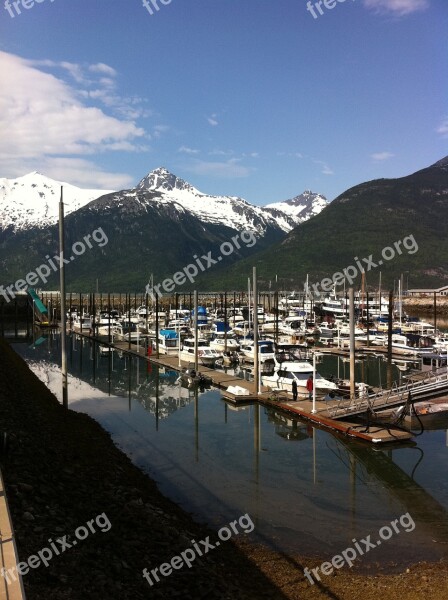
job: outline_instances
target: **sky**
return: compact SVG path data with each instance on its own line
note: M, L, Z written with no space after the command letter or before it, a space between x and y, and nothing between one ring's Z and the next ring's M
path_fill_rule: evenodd
M310 188L331 200L354 185L377 178L404 176L430 165L448 154L448 0L297 0L14 0L0 0L0 177L14 178L33 171L82 187L118 190L133 187L151 170L163 166L208 194L239 196L258 206L291 198Z

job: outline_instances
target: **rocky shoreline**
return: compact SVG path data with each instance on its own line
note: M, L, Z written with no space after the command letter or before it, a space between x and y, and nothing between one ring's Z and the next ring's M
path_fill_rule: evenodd
M8 443L1 456L1 466L14 527L20 560L25 561L57 538L67 535L68 542L73 543L75 530L104 513L111 526L91 533L82 541L49 561L49 565L31 569L23 578L28 600L54 600L170 598L183 600L209 598L234 600L268 598L276 599L329 598L335 600L376 599L380 593L384 600L398 596L408 599L440 600L448 596L447 564L419 565L399 575L364 575L351 571L341 570L321 583L311 586L304 577L302 568L315 566L316 562L275 552L249 543L249 537L241 533L195 561L191 568L179 569L152 586L142 577L143 568L151 570L192 546L192 540L216 540L216 532L193 521L190 516L161 494L153 481L139 470L112 442L109 435L92 419L86 415L63 409L55 398L4 341L0 339L0 397L1 433L8 433Z

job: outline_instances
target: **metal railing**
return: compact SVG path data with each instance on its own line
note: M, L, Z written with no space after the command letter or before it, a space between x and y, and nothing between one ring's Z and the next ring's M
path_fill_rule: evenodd
M341 399L327 408L328 412L332 418L338 418L352 414L357 414L365 412L369 410L374 411L393 405L404 404L408 397L409 393L418 395L422 393L436 391L448 386L448 372L445 366L434 371L430 371L418 381L409 381L401 385L394 383L390 389L381 390L371 395L362 395L350 400Z

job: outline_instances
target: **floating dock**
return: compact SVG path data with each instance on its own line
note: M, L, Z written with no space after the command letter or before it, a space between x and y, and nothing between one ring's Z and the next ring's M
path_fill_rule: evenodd
M319 427L332 430L349 437L377 444L389 443L410 440L413 436L410 432L388 424L380 425L369 425L357 423L344 417L365 413L368 406L367 399L356 399L357 404L348 400L336 400L324 401L322 397L316 397L315 412L313 412L313 402L307 399L292 401L292 395L285 391L275 391L261 385L260 393L256 394L255 383L225 372L206 367L200 366L200 372L211 379L213 385L223 391L223 397L235 405L242 405L257 402L263 405L273 407L282 412L299 417ZM190 364L183 361L179 364L178 356L164 355L157 357L153 353L148 357L144 346L122 341L107 345L119 351L130 353L144 358L154 364L175 371L179 371ZM227 390L235 386L246 389L246 394L236 395ZM90 335L78 334L91 339ZM365 403L361 408L360 402ZM403 404L404 400L398 401Z

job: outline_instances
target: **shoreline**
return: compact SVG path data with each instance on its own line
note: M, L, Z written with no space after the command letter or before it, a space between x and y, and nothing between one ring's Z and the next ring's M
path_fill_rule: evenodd
M292 556L251 543L250 536L237 535L194 563L191 569L184 567L151 587L141 574L144 568L153 569L190 547L192 540L216 539L216 532L194 521L191 516L161 494L152 480L135 466L113 443L109 435L96 421L84 414L63 409L56 399L6 343L0 339L0 392L1 430L9 433L9 452L1 457L1 465L21 562L48 545L48 540L70 534L96 516L105 513L111 524L110 530L93 534L60 556L54 557L48 567L41 566L30 571L23 579L28 600L57 600L151 598L206 598L239 599L266 598L295 600L299 598L376 599L380 591L384 600L395 599L405 585L412 587L408 600L420 599L423 590L426 600L438 600L444 596L448 587L448 566L446 562L414 565L400 573L385 575L385 567L368 575L344 568L312 586L304 576L303 569L317 567L319 559Z

